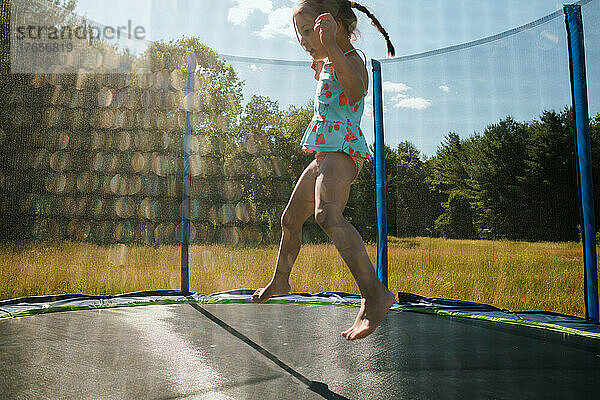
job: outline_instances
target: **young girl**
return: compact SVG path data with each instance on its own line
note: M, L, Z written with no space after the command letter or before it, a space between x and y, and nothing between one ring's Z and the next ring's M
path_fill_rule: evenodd
M300 44L312 57L315 77L318 81L314 109L314 116L301 141L302 150L315 153L315 159L304 170L295 187L281 218L282 234L274 276L266 287L256 290L251 300L260 304L275 294L284 294L290 291L289 278L293 264L300 250L302 238L301 229L307 218L314 213L315 220L332 240L357 282L361 295L361 307L353 325L341 334L348 340L363 338L373 332L395 301L395 296L379 281L359 233L342 215L347 202L351 185L357 177L365 160L372 156L359 126L368 87L368 76L364 62L350 42L357 20L352 8L364 12L385 37L390 55L394 56L394 50L387 34L375 17L361 4L345 0L301 0L296 3L293 20Z

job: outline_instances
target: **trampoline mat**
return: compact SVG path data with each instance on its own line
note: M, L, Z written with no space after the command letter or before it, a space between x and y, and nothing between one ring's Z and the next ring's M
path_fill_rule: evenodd
M353 322L358 309L354 307L287 304L200 304L205 309L273 354L295 371L308 379L327 384L332 393L350 399L513 398L591 398L600 379L600 351L597 346L566 344L559 333L541 333L539 329L421 313L391 311L373 334L365 339L349 343L339 334ZM174 304L62 312L0 321L0 397L10 399L82 398L109 399L137 398L154 399L320 399L325 397L310 390L288 372L187 304Z

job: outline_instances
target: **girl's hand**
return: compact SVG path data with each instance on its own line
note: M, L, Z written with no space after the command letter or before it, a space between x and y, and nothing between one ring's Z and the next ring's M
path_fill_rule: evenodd
M324 61L322 60L313 60L311 67L315 72L315 74L314 76L317 81L318 79L324 64Z
M327 49L336 44L336 32L338 28L338 24L330 13L325 13L318 16L315 21L314 30L319 33L319 37L322 44Z

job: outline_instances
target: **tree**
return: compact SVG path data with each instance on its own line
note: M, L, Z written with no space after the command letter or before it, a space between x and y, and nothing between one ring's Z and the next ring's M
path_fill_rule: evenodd
M462 140L455 132L450 132L443 141L435 156L430 162L431 173L430 186L433 197L441 201L440 205L443 210L442 217L435 220L435 229L437 233L443 236L448 232L443 226L443 221L449 221L451 212L449 198L451 194L460 194L461 198L468 199L469 202L474 201L475 195L474 184L468 172L470 161L470 157L473 152L474 139Z
M525 187L527 191L525 198L528 203L525 207L528 211L523 228L523 237L530 240L557 240L561 241L578 240L579 208L576 168L576 159L572 126L572 113L566 109L560 113L553 111L544 111L539 120L528 125L529 138L526 149ZM544 229L531 229L534 225Z
M24 16L28 26L32 21L36 21L36 25L41 26L57 26L66 23L70 23L74 18L72 11L77 7L77 0L48 0L44 2L33 2L22 0L0 0L0 76L8 76L10 69L10 44L11 32L10 28L11 18L11 8L14 8L19 14Z
M597 231L600 231L600 113L591 119L590 128L592 163L592 171L594 186L595 221Z
M427 235L427 228L433 227L433 221L438 214L436 208L436 201L429 187L427 176L427 169L416 147L411 142L403 142L398 145L396 162L395 166L396 172L395 182L396 194L395 214L396 226L395 234L400 237L410 237Z
M288 164L290 168L290 179L293 185L297 182L301 174L308 165L314 158L314 153L308 153L301 150L300 143L305 131L313 116L313 107L312 102L304 106L291 106L284 112L283 121L284 125L283 130L275 142L275 147L277 152Z
M481 136L476 136L473 141L473 146L468 171L474 182L476 211L478 211L477 226L480 232L486 229L490 231L494 237L504 237L510 239L524 239L524 233L527 229L525 221L526 214L525 191L523 180L526 163L526 145L529 133L525 124L514 121L510 116L496 124L489 125Z
M20 209L30 182L40 180L40 176L30 176L24 171L23 143L42 127L43 109L40 105L44 103L46 94L44 90L37 91L31 90L32 74L11 74L10 69L11 7L16 7L29 20L36 19L42 25L59 24L69 19L70 13L76 6L76 0L53 0L45 3L9 0L0 0L0 173L3 189L0 196L3 217L0 223L0 239L28 239L29 229L34 217L30 215L23 215ZM28 104L13 104L22 102L26 98ZM4 180L12 183L4 185Z
M468 162L467 153L465 146L467 142L462 140L457 133L451 132L444 138L431 164L433 175L432 182L432 189L447 195L452 191L461 190L466 192L471 190L470 179L467 169Z
M287 180L289 176L287 169L283 167L284 163L275 150L276 143L282 135L283 127L283 114L280 109L277 102L262 96L253 96L246 105L238 126L235 131L235 135L239 150L236 162L243 164L245 173L240 180L243 190L243 200L252 206L256 211L257 223L261 225L267 240L273 242L279 240L280 225L279 221L287 198L282 186L288 186Z
M230 137L235 132L239 117L242 111L242 93L243 83L233 68L220 59L214 51L201 43L197 37L185 37L167 42L152 42L142 56L134 61L132 70L136 72L131 78L132 84L144 88L143 79L147 78L147 74L159 71L179 71L179 89L182 94L185 88L185 78L187 71L187 54L195 51L197 66L195 76L195 91L193 99L193 110L196 114L193 127L194 131L205 134L216 134L221 135L225 133Z
M435 227L444 237L458 239L473 239L477 236L473 222L473 214L469 199L459 191L451 193L446 204L444 204L444 212L435 222Z
M375 242L377 237L377 228L375 188L375 162L373 158L364 162L363 167L360 173L351 188L350 194L344 215L349 222L356 228L365 242ZM388 214L388 222L390 219L390 214ZM370 148L374 153L374 147ZM389 172L389 168L385 170Z

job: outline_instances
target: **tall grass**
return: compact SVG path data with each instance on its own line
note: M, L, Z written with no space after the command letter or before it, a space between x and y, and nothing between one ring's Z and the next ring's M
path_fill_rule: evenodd
M422 238L402 239L390 238L388 251L389 265L389 288L394 291L411 292L425 296L459 299L486 303L513 310L540 309L584 316L582 249L578 243L534 243L499 241L477 241ZM0 299L35 295L64 293L113 294L143 290L180 289L180 248L176 246L149 247L145 246L103 246L81 243L63 242L0 246ZM235 248L211 245L190 247L190 289L202 293L211 293L236 288L256 288L264 285L270 280L277 255L277 247ZM358 293L357 285L332 244L303 245L291 276L292 292L340 291ZM376 247L368 244L367 249L372 261L376 261Z

